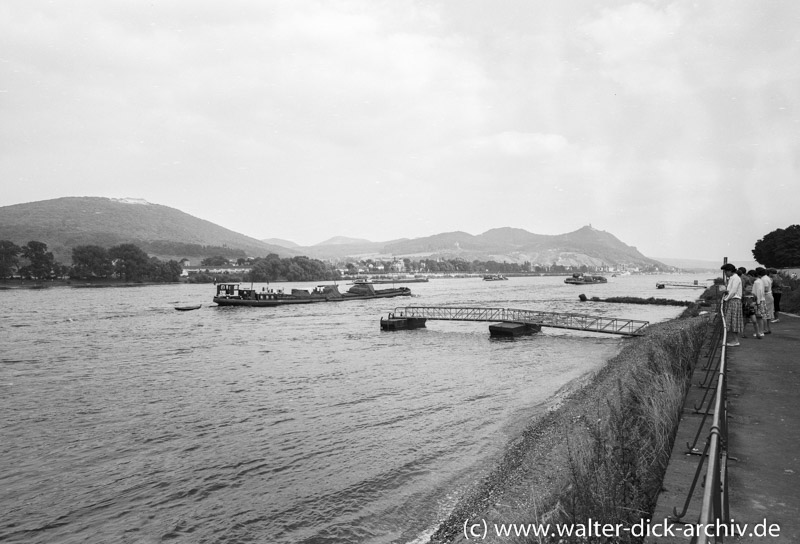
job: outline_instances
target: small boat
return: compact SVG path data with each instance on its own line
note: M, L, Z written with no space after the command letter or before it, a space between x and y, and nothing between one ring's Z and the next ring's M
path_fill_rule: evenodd
M175 310L182 311L189 311L198 309L202 307L202 304L196 304L198 305L179 306L175 306Z
M508 280L508 278L500 274L493 274L489 275L484 275L483 278L484 281L499 281Z
M388 298L400 296L411 296L410 288L402 287L383 289L375 289L371 283L365 283L361 282L353 285L346 293L339 292L337 285L321 285L309 292L308 290L292 289L290 294L285 293L283 289L269 289L265 288L261 290L241 288L238 283L218 284L216 294L212 301L221 306L237 306L270 307L285 305L372 299L379 298Z
M563 281L568 284L574 284L581 285L590 284L607 283L607 278L598 275L576 274L578 273L572 275L572 277L567 278Z

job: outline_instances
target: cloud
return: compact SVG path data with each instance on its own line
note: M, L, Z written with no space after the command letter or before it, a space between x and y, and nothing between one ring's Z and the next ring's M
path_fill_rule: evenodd
M595 54L602 73L630 93L685 94L689 89L683 74L683 58L680 46L676 47L682 38L683 14L672 4L662 8L640 3L633 3L613 9L605 9L600 17L585 24L582 29L587 39L587 48Z
M474 139L465 144L479 152L498 153L504 155L520 157L557 153L567 147L568 143L564 136L556 134L523 133L510 131Z
M693 233L716 221L715 244L735 225L743 254L756 238L794 218L783 204L798 196L798 121L800 102L800 43L795 39L800 4L792 2L715 1L695 3L682 0L544 3L510 0L497 7L480 1L405 3L365 0L280 0L258 3L241 0L145 3L98 1L69 4L32 0L0 3L0 172L8 182L1 205L73 194L140 198L176 207L247 234L313 243L335 234L380 239L429 235L446 230L482 231L508 224L546 233L567 232L589 222L652 254L690 256L700 245ZM765 184L785 198L741 198Z

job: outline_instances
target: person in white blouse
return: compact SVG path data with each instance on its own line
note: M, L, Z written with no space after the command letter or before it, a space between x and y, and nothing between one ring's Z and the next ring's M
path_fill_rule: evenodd
M742 284L741 280L736 272L736 268L733 264L727 263L721 267L727 279L726 291L723 301L724 314L729 334L728 341L725 345L730 347L739 346L739 334L742 332L744 324L741 302L742 296Z
M749 270L748 274L753 280L752 294L755 298L755 318L757 323L756 332L753 336L758 339L762 339L764 334L764 317L766 314L765 287L762 280L754 270Z
M774 319L774 298L772 294L772 281L766 269L759 267L755 270L764 285L766 312L764 316L764 334L771 334L770 322Z

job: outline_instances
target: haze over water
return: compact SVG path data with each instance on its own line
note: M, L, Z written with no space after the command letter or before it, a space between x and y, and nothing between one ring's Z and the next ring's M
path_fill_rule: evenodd
M705 282L704 275L611 277L605 285L570 286L560 277L513 278L503 282L484 282L478 278L437 280L410 286L416 297L272 308L221 308L211 304L212 285L174 285L95 289L66 287L41 290L0 290L4 310L0 319L0 409L5 417L0 436L0 542L112 542L409 542L425 536L446 516L461 494L489 471L510 440L568 383L596 369L626 341L616 336L543 329L540 334L509 341L490 341L487 323L429 321L427 329L381 333L378 320L396 306L449 304L562 311L657 321L678 315L680 308L578 302L578 295L660 297L693 300L703 292L696 289L655 290L656 280ZM176 313L173 305L203 303L201 310ZM286 284L307 289L314 284Z

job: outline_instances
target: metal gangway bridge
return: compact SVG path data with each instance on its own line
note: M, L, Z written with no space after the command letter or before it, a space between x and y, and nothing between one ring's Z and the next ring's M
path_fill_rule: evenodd
M582 314L551 312L532 310L500 308L459 307L443 306L408 306L395 308L387 320L381 319L381 325L384 330L424 327L424 320L485 321L522 324L538 328L547 327L632 336L640 336L649 322L629 319L586 315ZM383 326L393 321L403 323L411 323L410 327L402 325L395 327Z

